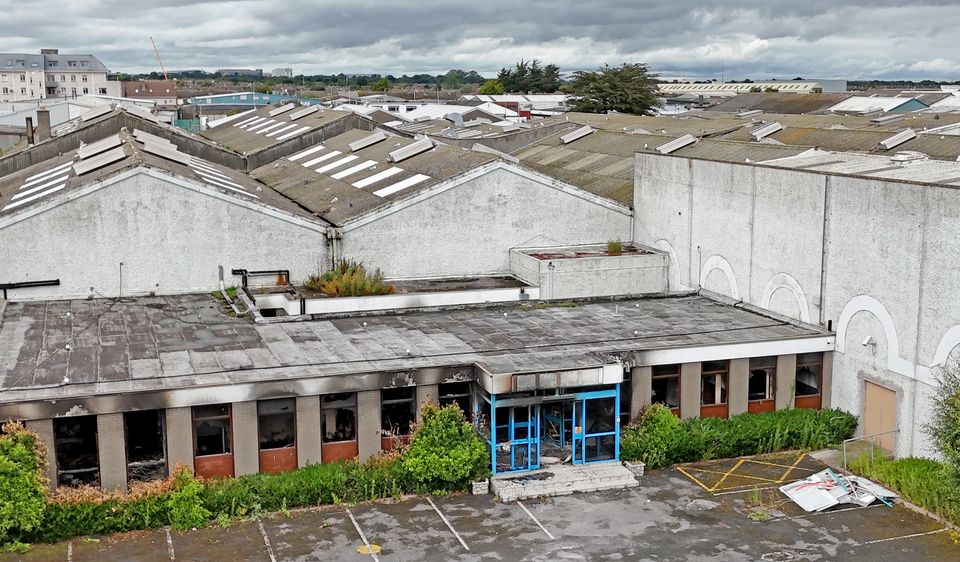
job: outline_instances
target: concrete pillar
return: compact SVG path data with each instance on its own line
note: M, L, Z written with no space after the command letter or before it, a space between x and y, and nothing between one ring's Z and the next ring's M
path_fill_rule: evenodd
M680 413L682 419L699 417L700 409L701 387L701 378L702 368L701 363L685 363L681 365L680 379Z
M25 427L37 434L46 447L47 469L47 476L49 480L50 489L55 489L57 481L57 472L54 437L53 419L39 419L25 422Z
M113 413L97 415L97 440L98 446L101 488L105 490L127 490L125 439L122 413Z
M749 388L748 384L749 370L749 359L742 358L740 359L734 359L729 361L728 385L729 385L727 398L728 402L728 417L748 412Z
M233 438L232 449L234 461L234 470L236 477L248 474L255 474L259 472L259 449L258 434L257 401L245 401L232 403L232 434Z
M790 409L794 408L796 372L796 355L782 355L777 357L776 372L775 405L777 410L784 409Z
M422 423L422 405L428 401L433 402L436 406L438 403L438 385L434 384L432 385L417 385L416 388L417 414L416 419L417 423Z
M357 392L358 424L358 440L359 458L361 462L381 453L381 399L379 390Z
M302 396L296 398L296 425L298 466L302 468L310 464L321 464L321 429L320 396Z
M167 461L168 469L171 475L178 464L186 466L192 471L194 467L194 457L192 411L191 407L165 408L165 432L167 451Z
M822 408L827 409L832 407L832 380L833 360L834 352L824 352L822 368L823 369L821 394L822 398Z
M634 367L631 372L631 385L627 390L632 392L631 411L630 410L631 421L636 419L642 409L651 403L652 399L652 367L648 366Z

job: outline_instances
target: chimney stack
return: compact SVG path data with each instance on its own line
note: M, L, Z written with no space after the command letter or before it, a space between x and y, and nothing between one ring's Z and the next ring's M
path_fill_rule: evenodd
M33 119L30 117L26 117L25 122L26 129L27 135L27 141L29 147L35 144L33 126Z
M37 117L37 137L36 139L38 143L42 142L51 138L50 112L48 108L44 107L38 107L36 111Z

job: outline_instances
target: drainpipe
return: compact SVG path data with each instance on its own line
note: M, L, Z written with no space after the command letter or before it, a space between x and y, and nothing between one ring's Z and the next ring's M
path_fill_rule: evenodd
M329 269L333 269L338 262L342 259L342 233L341 229L334 227L328 227L325 232L326 238L326 243L328 248L329 260Z

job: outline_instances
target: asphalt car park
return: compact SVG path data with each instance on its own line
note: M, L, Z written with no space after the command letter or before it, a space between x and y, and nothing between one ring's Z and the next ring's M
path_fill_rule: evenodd
M460 495L410 498L348 506L331 506L302 510L186 532L161 529L37 546L27 555L0 557L6 559L87 561L118 560L262 561L515 560L743 560L860 560L883 561L959 559L960 549L944 525L901 506L848 507L819 513L805 513L776 490L776 480L798 478L818 467L812 459L789 459L797 465L782 478L784 467L756 464L756 470L741 467L723 477L732 465L684 466L645 474L639 488L502 503L489 496ZM710 476L730 484L709 491ZM769 482L753 481L749 476L762 473ZM778 465L785 459L763 459ZM689 474L703 476L698 483Z

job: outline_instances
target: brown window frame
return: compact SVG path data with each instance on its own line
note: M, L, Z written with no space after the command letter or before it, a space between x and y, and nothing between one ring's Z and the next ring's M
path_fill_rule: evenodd
M654 365L651 369L651 403L661 404L675 413L679 415L682 396L682 378L681 376L682 364L669 364L667 365ZM664 401L654 401L652 394L652 384L654 380L665 380L668 379L675 379L677 386L677 406L671 406ZM666 373L662 372L658 374L658 370L662 370L673 368L674 372Z
M760 402L776 399L776 388L777 366L777 356L765 356L749 358L747 387L748 397L748 402ZM766 396L763 398L750 398L750 378L754 372L759 370L765 371L767 382ZM771 364L758 363L761 361L769 361Z
M706 361L701 363L700 392L700 407L707 406L707 407L729 405L730 395L729 388L730 360L723 360L721 361ZM722 377L721 396L726 395L724 400L711 403L704 403L704 380L713 376L715 385L714 396L716 399L716 377ZM706 370L704 367L709 364L723 364L724 368L720 369Z
M356 392L346 392L320 395L321 435L321 444L326 445L340 443L346 443L357 442L358 426L358 397ZM327 438L327 433L324 429L324 422L326 419L325 411L332 411L337 412L342 409L353 412L353 437L346 439ZM352 396L352 405L347 404L330 406L331 405L324 406L324 399L330 397L339 396L342 394ZM344 399L342 400L328 400L328 404L332 403L335 404L345 402L350 399Z
M222 403L218 404L196 405L191 407L192 426L193 446L194 458L199 458L233 454L233 434L232 403ZM197 432L198 422L213 420L218 420L226 418L228 422L227 443L226 450L220 453L215 453L199 454ZM198 408L207 408L216 406L226 406L227 410L226 415L208 416L197 417L196 413Z
M278 398L259 400L257 402L257 425L258 451L264 451L293 448L297 446L297 419L296 398L292 397ZM262 427L262 417L279 417L282 416L292 416L292 441L289 445L285 445L278 447L264 447L261 433ZM290 412L279 412L263 413L260 408L266 403L278 403L281 401L287 401L293 404L293 410Z
M799 390L798 378L801 368L808 368L812 366L817 366L817 392L808 394L801 394L795 390L795 396L799 397L822 396L823 392L823 387L824 363L823 352L813 352L815 353L798 354L796 362L795 377L794 381L796 390ZM817 357L817 361L801 361L802 357L810 358L812 355Z

